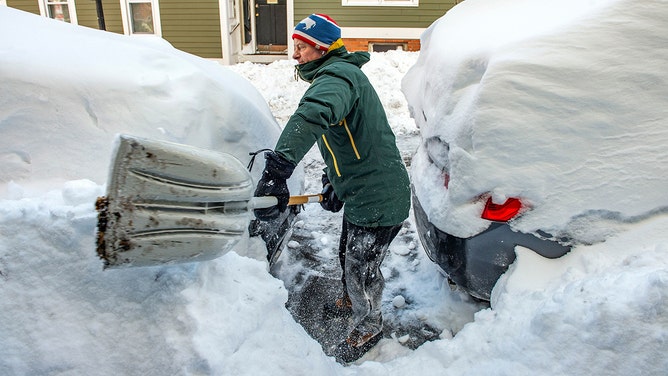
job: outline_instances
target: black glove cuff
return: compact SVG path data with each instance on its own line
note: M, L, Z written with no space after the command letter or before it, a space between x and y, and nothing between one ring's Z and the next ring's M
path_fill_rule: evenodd
M293 172L296 167L293 163L287 160L279 154L272 151L265 153L265 165L264 174L270 179L282 179L287 180L291 176Z

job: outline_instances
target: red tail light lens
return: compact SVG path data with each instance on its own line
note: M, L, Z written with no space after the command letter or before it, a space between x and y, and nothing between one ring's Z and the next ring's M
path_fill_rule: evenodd
M507 222L518 214L522 206L521 201L516 198L511 198L507 199L505 203L501 204L496 204L492 202L491 196L487 201L485 207L481 216L481 218L492 221Z

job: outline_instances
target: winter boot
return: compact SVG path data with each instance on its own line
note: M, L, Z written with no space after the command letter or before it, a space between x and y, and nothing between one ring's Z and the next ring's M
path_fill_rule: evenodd
M376 338L379 340L382 336L382 332L374 333L369 332L365 333L361 333L355 328L348 336L345 341L350 345L356 348L359 348L373 341L371 340Z
M345 294L341 297L336 299L333 303L331 302L325 304L323 311L326 318L341 317L346 317L352 315L352 303L347 293L343 293Z
M378 343L382 339L383 335L381 332L375 334L371 333L360 333L355 328L344 341L337 345L334 355L339 363L345 364L353 362L360 358Z

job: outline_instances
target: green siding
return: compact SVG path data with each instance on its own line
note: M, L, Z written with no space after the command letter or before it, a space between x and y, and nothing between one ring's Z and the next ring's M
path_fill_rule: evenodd
M221 26L218 0L193 0L189 1L175 0L160 0L159 4L163 38L168 41L176 48L204 58L222 58Z
M77 0L74 5L77 15L78 25L98 29L97 11L95 1L91 0ZM122 21L120 11L120 2L117 0L103 0L103 7L105 19L106 30L122 34L123 32ZM39 5L39 0L7 0L7 6L35 14L40 16Z
M82 26L98 29L99 28L98 24L97 15L96 5L95 1L84 1L80 0L76 2L76 11L79 25ZM103 3L103 10L105 10L105 7ZM106 19L105 22L106 25Z
M123 29L120 5L120 1L116 0L102 0L102 6L105 23L105 29L108 31L123 34ZM76 0L76 10L79 25L97 29L99 29L99 25L97 17L97 13L96 2L92 0Z
M31 13L38 15L40 15L39 5L38 0L7 0L7 6L10 7Z
M426 28L443 15L457 3L463 0L419 0L419 7L377 6L368 7L352 6L341 6L341 0L296 0L294 4L294 24L313 13L323 13L333 17L341 27L367 27L390 28Z

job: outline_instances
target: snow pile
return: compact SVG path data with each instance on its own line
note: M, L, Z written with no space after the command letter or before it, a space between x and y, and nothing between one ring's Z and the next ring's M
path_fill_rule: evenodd
M322 353L318 344L309 338L283 307L287 293L281 282L268 275L265 264L230 253L213 262L173 266L104 271L94 251L95 214L90 205L100 193L100 187L87 180L67 182L63 188L40 197L0 201L0 283L4 298L0 302L0 332L2 336L0 371L2 375L59 374L68 372L79 375L92 374L102 375L237 374L246 369L253 374L262 374L263 362L249 361L256 356L274 365L284 357L292 360L281 366L287 374L296 374L301 369L318 370L318 364L332 363ZM276 351L279 344L290 344L280 354Z
M34 15L2 7L1 35L13 35L0 41L0 79L3 84L3 94L0 98L0 126L3 136L0 140L0 182L88 178L100 184L105 182L114 136L119 133L177 142L229 153L247 163L249 150L271 147L281 131L258 91L244 79L217 64L176 50L164 40L151 37L134 38L53 21L35 19ZM79 141L76 148L69 147L73 140Z

